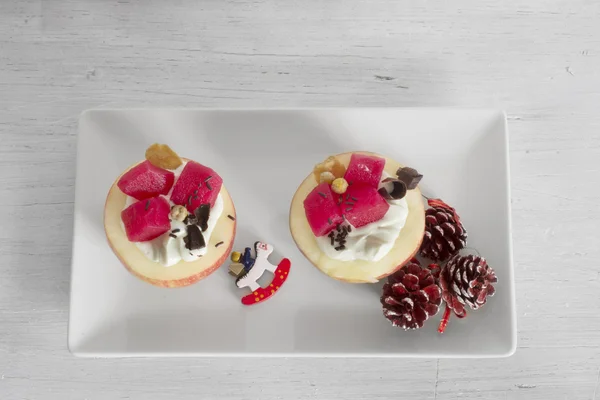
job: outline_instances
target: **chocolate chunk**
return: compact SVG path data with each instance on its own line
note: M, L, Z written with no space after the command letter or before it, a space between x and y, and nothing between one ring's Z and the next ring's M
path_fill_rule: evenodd
M187 228L187 236L184 238L185 246L188 250L197 250L206 247L205 240L200 229L197 225L188 225Z
M197 219L197 224L200 225L202 232L206 231L208 227L208 221L210 214L210 204L206 203L207 204L201 204L194 212Z
M187 225L197 224L197 219L195 215L191 214L188 214L184 220L183 222Z
M397 170L396 174L399 179L404 182L408 190L415 189L423 177L423 175L418 173L418 171L412 168L408 167L404 167Z
M407 191L407 187L405 183L401 180L392 178L387 178L381 181L387 185L379 189L378 191L383 198L390 200L397 200L401 199L405 196ZM391 190L388 190L388 184L391 184Z

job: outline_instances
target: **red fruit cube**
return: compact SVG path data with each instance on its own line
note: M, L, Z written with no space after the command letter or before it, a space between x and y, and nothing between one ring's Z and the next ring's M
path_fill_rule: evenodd
M138 200L142 200L162 195L167 195L172 186L174 181L174 173L170 171L154 166L148 161L144 161L126 172L119 180L117 184L121 191L129 196L133 197Z
M223 181L221 177L216 172L210 168L193 161L189 161L185 166L174 186L171 196L171 201L176 204L186 206L189 212L193 212L202 204L209 204L213 207L220 191Z
M338 205L338 200L339 196L332 191L330 185L326 183L322 183L313 189L304 201L304 206L307 219L310 226L315 236L319 237L326 235L335 228L339 224L343 223L343 217L340 209Z
M353 226L357 228L382 219L390 207L387 201L378 193L377 189L367 184L354 184L349 187L344 197L345 201L341 204L347 221Z
M385 159L379 157L353 153L344 177L349 184L356 184L361 183L369 185L375 188L379 186L385 165Z
M170 209L170 204L165 198L161 196L139 201L129 206L121 212L121 216L128 239L132 242L140 242L152 240L170 230L170 221L169 217Z

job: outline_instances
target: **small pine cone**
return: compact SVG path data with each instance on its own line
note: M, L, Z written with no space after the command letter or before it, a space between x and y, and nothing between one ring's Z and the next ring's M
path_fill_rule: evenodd
M476 310L484 305L488 296L493 296L495 289L492 284L497 282L497 278L493 269L489 267L485 259L481 257L472 255L463 256L455 255L443 268L440 274L440 283L442 290L442 297L450 309L460 318L466 317L465 305L468 305L472 310Z
M381 300L384 316L394 325L407 330L421 328L426 320L438 312L441 301L441 289L436 283L435 279L429 270L420 266L417 260L413 259L398 271L387 278L388 282L384 284Z
M454 209L439 199L429 199L427 204L431 207L426 210L425 232L420 251L421 256L432 260L436 262L444 262L467 245L467 233L462 224L458 215Z

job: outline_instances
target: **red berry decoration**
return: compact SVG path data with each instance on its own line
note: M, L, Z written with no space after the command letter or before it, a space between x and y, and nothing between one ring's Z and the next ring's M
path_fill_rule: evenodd
M434 277L428 269L421 267L418 260L414 259L388 278L388 282L384 284L381 299L384 315L393 325L407 330L421 328L426 320L438 312L441 301L441 290Z
M467 315L465 305L467 305L473 310L477 310L485 304L488 296L493 296L495 290L493 283L497 283L497 278L495 272L487 263L485 259L479 256L469 255L464 256L454 255L441 270L439 281L442 291L442 297L446 304L446 309L443 317L438 329L440 333L444 332L452 311L458 318L463 318Z
M461 222L459 217L455 209L451 207L440 199L429 199L428 202L429 207L426 211L425 222L425 231L423 241L420 250L420 255L436 262L444 262L466 246L467 240L467 233Z

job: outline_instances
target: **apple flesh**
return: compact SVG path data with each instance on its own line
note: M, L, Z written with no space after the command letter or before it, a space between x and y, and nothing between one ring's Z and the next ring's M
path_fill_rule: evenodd
M318 184L312 172L301 184L294 195L291 205L289 220L291 234L299 249L310 262L330 277L349 283L373 283L397 271L416 254L422 241L425 227L425 214L424 205L419 187L408 191L405 197L409 210L406 222L390 252L378 262L370 262L365 260L345 261L336 260L328 257L319 247L308 223L303 205L304 200L308 195ZM386 160L384 172L394 177L396 172L403 165L393 160L373 153L358 152L362 154L382 157ZM346 153L335 156L344 166L348 166L352 153Z
M221 186L220 194L223 198L224 208L210 237L207 254L195 261L189 262L181 261L174 265L167 267L150 260L139 250L135 244L129 241L122 227L121 218L121 213L125 205L127 196L118 188L117 184L119 177L111 187L106 200L104 212L104 228L110 246L115 254L128 271L140 279L153 285L163 287L180 287L190 285L208 276L222 265L226 260L231 251L236 231L235 208L231 198L225 186ZM224 243L218 247L214 246L220 242ZM229 219L228 215L232 216L235 220Z

